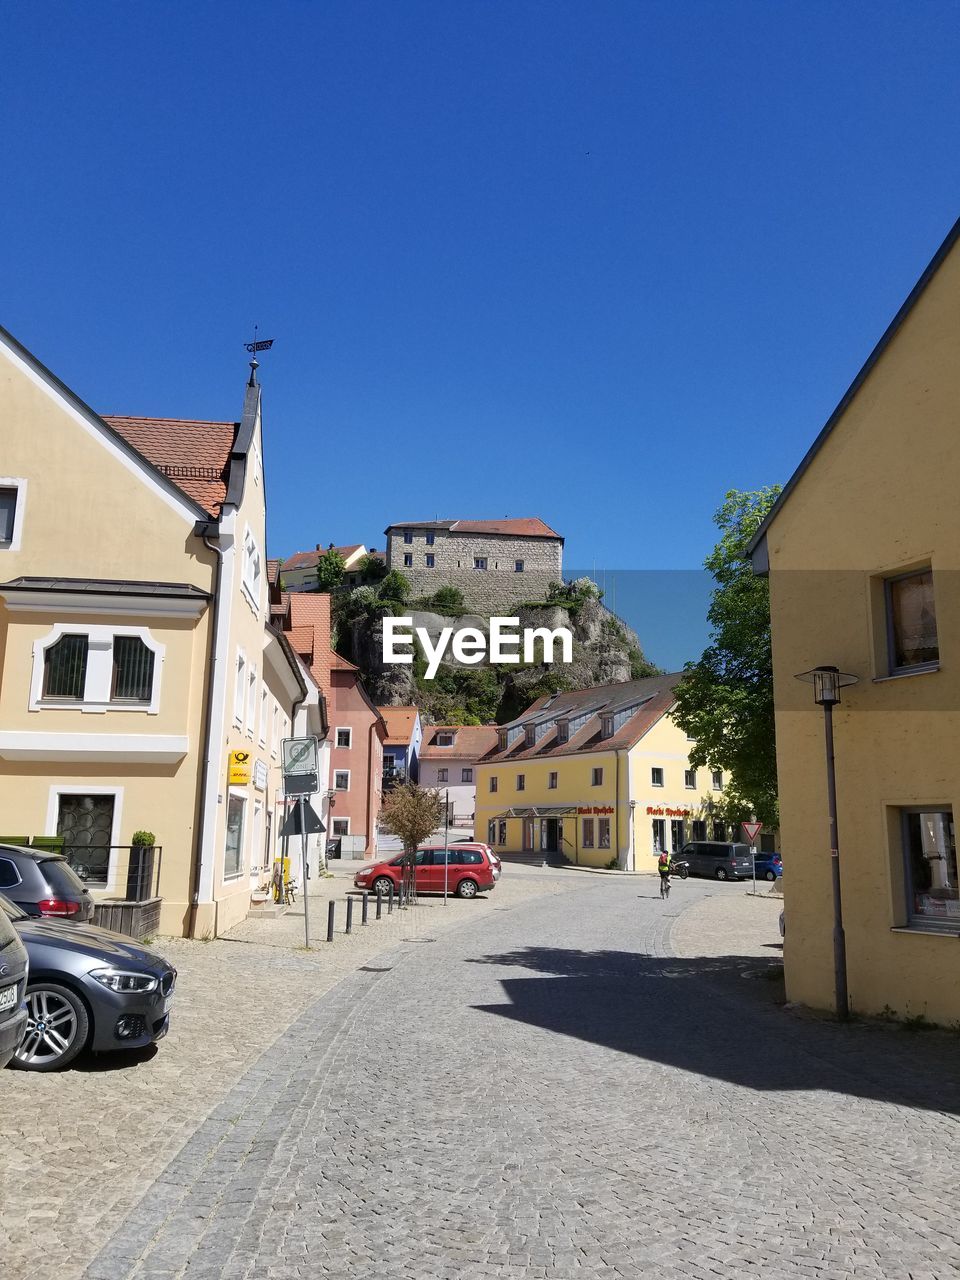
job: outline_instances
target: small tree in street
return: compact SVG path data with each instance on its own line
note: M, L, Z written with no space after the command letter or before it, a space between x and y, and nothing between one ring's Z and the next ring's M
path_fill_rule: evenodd
M415 897L415 856L417 848L439 827L443 809L443 803L438 789L424 788L415 783L407 782L394 787L385 795L381 811L381 825L388 831L400 838L404 846L403 867L403 878L407 893Z
M332 547L320 557L317 567L317 575L318 591L328 593L342 584L346 566L344 558Z

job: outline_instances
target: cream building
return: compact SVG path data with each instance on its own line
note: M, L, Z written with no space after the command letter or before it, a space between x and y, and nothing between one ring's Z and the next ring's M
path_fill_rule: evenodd
M0 721L0 803L4 837L60 836L98 898L125 897L134 832L152 831L162 851L152 887L161 899L159 929L211 937L244 917L252 888L269 872L279 825L279 744L295 722L321 733L324 709L287 640L269 625L266 581L260 390L251 374L240 423L100 417L7 333L0 329Z
M850 1006L856 1013L893 1013L955 1024L960 1018L957 953L960 924L955 816L960 804L960 627L960 508L956 499L960 477L960 362L960 227L957 223L830 418L752 542L754 568L769 576L785 897L787 998L825 1009L835 1008L831 839L828 824L823 712L814 703L811 688L794 677L818 666L833 666L857 678L834 713L840 876Z

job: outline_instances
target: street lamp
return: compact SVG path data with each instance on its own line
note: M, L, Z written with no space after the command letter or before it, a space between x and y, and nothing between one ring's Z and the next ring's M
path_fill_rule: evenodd
M795 676L800 680L813 685L815 703L823 707L824 717L827 783L834 921L833 934L836 1013L839 1019L846 1019L849 1012L845 942L842 914L833 725L833 708L841 702L840 688L858 683L858 676L840 672L836 666L821 666Z

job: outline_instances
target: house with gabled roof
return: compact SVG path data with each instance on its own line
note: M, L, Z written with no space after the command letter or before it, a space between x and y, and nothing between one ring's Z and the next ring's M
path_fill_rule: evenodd
M0 559L0 808L5 836L57 838L101 905L136 897L153 904L150 930L212 937L245 916L254 889L270 878L281 816L280 742L295 727L322 735L325 718L320 691L268 614L260 388L251 372L239 421L105 416L96 413L9 333L0 329L0 416L4 424L4 472L1 484ZM155 851L149 858L131 852L135 832L153 832Z
M343 559L345 568L344 585L357 585L360 578L360 569L367 552L363 543L338 546L331 543L326 546L318 543L313 551L296 553L280 563L279 574L283 590L292 592L305 591L314 591L318 589L317 573L320 560L332 550Z
M476 801L476 773L478 764L494 749L498 739L498 728L494 725L432 725L424 728L419 754L419 779L422 786L437 789L443 794L451 825L473 827Z
M730 839L728 828L713 808L723 793L723 771L694 768L689 760L692 744L671 718L678 673L544 696L513 721L497 728L497 743L476 762L475 836L500 852L559 858L589 866L616 866L624 870L654 870L657 855L665 849L677 854L687 840Z

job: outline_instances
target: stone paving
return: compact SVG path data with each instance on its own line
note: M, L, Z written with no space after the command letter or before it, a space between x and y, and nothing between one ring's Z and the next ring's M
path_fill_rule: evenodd
M528 898L519 910L496 911L398 943L361 966L296 1017L274 1049L257 1058L202 1122L89 1265L87 1280L141 1278L251 1280L350 1275L352 1280L557 1279L648 1276L702 1280L747 1276L931 1280L956 1276L960 1256L957 1037L797 1018L778 1006L761 957L768 924L742 914L742 887L688 883L664 905L653 882L597 879L569 893ZM701 955L684 920L687 911L712 919L727 901L753 936L751 960L708 939Z
M355 933L303 950L303 914L245 921L228 938L206 943L164 938L153 945L180 970L169 1036L153 1051L81 1059L73 1070L47 1075L6 1070L0 1073L0 1268L2 1279L73 1280L111 1235L207 1117L267 1049L272 1062L286 1061L286 1032L308 1006L383 949L487 917L495 918L539 895L565 892L577 884L550 873L516 876L508 869L495 892L469 902L421 896L418 906L375 921L372 903L368 927L361 926L358 902ZM331 893L342 899L349 886L340 878L324 882L313 918L313 938L326 934L325 901ZM339 908L338 931L343 929L343 906Z

